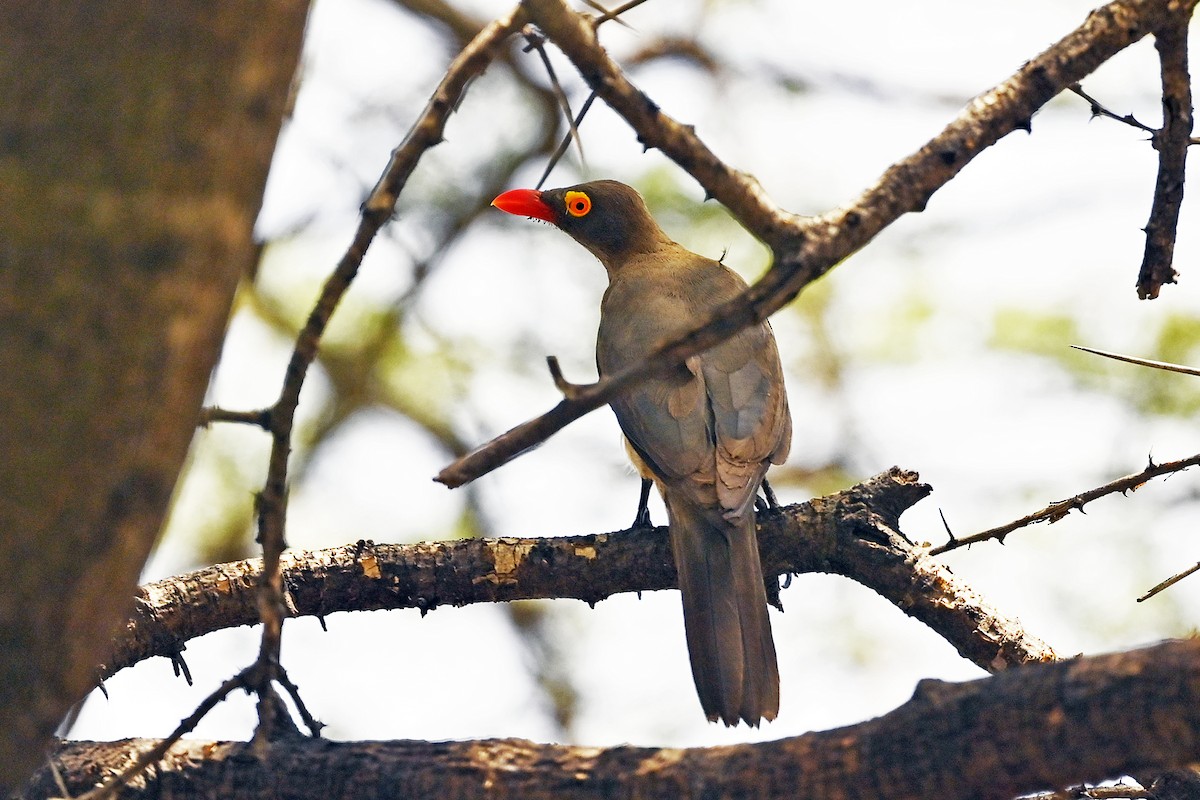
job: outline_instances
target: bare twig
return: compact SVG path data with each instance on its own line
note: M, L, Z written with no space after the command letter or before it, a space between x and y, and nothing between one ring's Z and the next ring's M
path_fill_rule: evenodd
M1193 368L1168 362L1155 361L1077 345L1071 345L1072 348L1111 359L1142 366L1189 375L1200 376L1200 369Z
M222 422L249 424L266 430L270 430L272 409L263 409L247 411L231 410L213 406L201 409L198 425L205 428L210 427L213 423Z
M1082 511L1085 504L1110 494L1135 491L1148 481L1156 477L1175 473L1200 464L1200 454L1185 459L1159 464L1151 462L1141 472L1123 477L1096 488L1088 490L1065 500L1053 502L1041 510L1001 526L960 538L953 538L948 542L932 549L930 555L937 555L987 540L1003 541L1008 534L1023 527L1043 522L1053 523L1065 517L1073 510Z
M555 386L567 399L576 396L587 385L573 383L567 380L562 373L560 365L556 356L548 356L546 360L553 381Z
M605 12L599 17L592 21L593 26L597 27L605 21L614 20L621 21L616 19L621 15L641 5L648 0L630 0L613 9ZM589 3L596 9L596 5Z
M565 136L558 148L554 151L535 187L540 190L554 168L568 149L572 136L582 122L584 117L590 109L597 95L593 91L584 102L572 125L572 131Z
M1175 282L1177 274L1173 267L1174 248L1181 205L1183 200L1187 150L1190 143L1193 122L1192 111L1191 79L1188 70L1187 48L1188 24L1196 1L1173 4L1168 19L1155 32L1155 44L1161 64L1163 127L1154 138L1154 145L1159 154L1158 172L1150 216L1145 229L1146 239L1144 254L1137 281L1138 296L1142 299L1155 299L1164 284Z
M1104 106L1097 100L1083 90L1080 84L1075 84L1067 88L1072 92L1088 102L1090 106L1092 117L1105 117L1125 124L1153 135L1158 135L1158 130L1140 122L1131 114L1119 115Z
M903 214L923 209L931 196L980 153L1011 131L1028 129L1033 113L1064 88L1077 82L1117 52L1161 26L1168 13L1165 0L1118 0L1093 12L1084 25L1023 66L1013 77L972 101L949 126L917 152L889 168L877 183L850 204L815 218L800 218L777 207L753 177L730 168L700 141L693 130L664 114L652 100L634 86L597 43L593 26L558 0L526 0L525 6L533 20L574 63L593 90L631 124L644 146L659 148L700 182L707 194L720 200L747 228L771 247L776 262L764 277L740 297L716 309L707 320L679 339L659 345L646 361L603 379L539 417L516 427L442 470L435 479L451 487L461 486L498 467L552 435L577 418L601 406L636 383L709 348L747 326L760 322L790 301L808 284L864 245Z
M586 161L582 139L577 128L577 122L571 109L569 101L544 47L545 38L530 24L522 30L522 35L528 41L524 51L536 50L548 77L550 81L553 93L557 99L567 121L569 137L575 142L579 156L581 168L586 171Z
M1137 602L1142 602L1151 598L1189 576L1200 570L1200 562L1196 565L1174 575L1158 584L1137 599Z
M238 688L250 688L258 680L251 675L258 666L250 666L226 681L204 699L191 715L182 721L171 734L149 749L139 753L136 759L119 773L111 776L105 782L74 800L107 800L116 796L116 793L147 769L162 759L170 748L194 729L205 716L231 693Z

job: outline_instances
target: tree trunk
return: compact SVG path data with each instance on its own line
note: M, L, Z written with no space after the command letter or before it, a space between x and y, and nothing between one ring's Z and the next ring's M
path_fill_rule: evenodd
M235 286L256 258L252 229L298 58L307 9L305 0L222 0L207 3L161 0L106 4L74 0L8 0L0 12L0 295L0 721L0 791L6 793L36 766L65 712L87 692L95 665L106 657L114 627L128 616L136 580L162 523L220 345Z

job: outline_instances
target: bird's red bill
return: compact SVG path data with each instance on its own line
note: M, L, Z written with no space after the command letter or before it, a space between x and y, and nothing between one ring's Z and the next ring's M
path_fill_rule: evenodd
M554 210L541 199L541 192L528 189L515 189L502 193L493 200L492 205L501 210L511 214L530 217L552 223L556 223L557 218Z

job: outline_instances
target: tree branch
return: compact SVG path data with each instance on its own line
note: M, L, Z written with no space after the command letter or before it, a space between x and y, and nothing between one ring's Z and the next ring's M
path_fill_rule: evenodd
M416 608L426 612L440 606L539 598L575 598L592 604L616 593L674 588L676 579L665 527L580 536L462 540L398 546L366 542L314 552L292 551L283 557L284 586L293 614L323 616L339 611ZM899 515L930 492L917 475L894 468L850 489L760 517L760 545L766 575L832 571L868 586L951 642L963 656L990 672L1020 663L1055 659L1052 649L1000 614L897 530ZM153 654L174 658L191 638L220 629L256 623L255 588L262 563L256 559L211 567L146 585L112 659L99 670L102 679Z
M932 797L970 797L976 800L1007 800L1019 794L1136 774L1155 774L1191 765L1200 746L1200 641L1187 639L1129 652L1030 665L967 683L921 682L910 701L882 717L852 726L765 743L688 749L570 747L511 740L430 743L409 741L346 743L304 739L275 742L269 761L254 759L245 743L180 742L144 785L126 788L124 798L190 797L255 798L268 783L274 795L303 799L329 796L431 798L521 797L525 800L624 797L673 799L769 798L926 800ZM80 791L154 742L138 740L108 743L68 742L56 756L72 792ZM42 770L25 792L27 799L57 793L48 769Z
M1053 502L1044 508L1009 523L961 538L953 538L948 542L933 548L930 553L935 556L966 546L993 539L1002 542L1008 534L1023 527L1042 522L1054 523L1065 517L1073 510L1081 511L1086 504L1109 494L1134 492L1148 481L1156 477L1172 474L1200 464L1200 453L1189 458L1158 464L1151 462L1141 472L1122 477L1101 486L1080 493L1068 499Z
M748 230L770 245L776 262L763 278L739 297L718 308L701 325L678 340L661 344L643 363L604 378L535 419L518 426L443 469L435 479L450 487L461 486L499 467L642 380L711 347L745 327L760 322L796 297L801 289L858 250L903 214L923 210L931 196L976 156L1013 130L1030 130L1032 114L1061 91L1079 81L1114 54L1174 19L1169 0L1118 0L1092 12L1082 26L1030 61L1003 83L974 99L944 130L915 153L892 166L854 202L818 217L802 218L782 210L772 202L755 179L726 165L687 127L662 112L659 106L632 84L599 44L589 20L569 10L561 0L525 0L522 6L541 29L570 58L590 87L629 123L645 146L658 148L697 179L708 195L721 201Z
M1140 299L1156 299L1163 284L1174 283L1177 275L1172 266L1179 214L1183 198L1186 160L1193 124L1191 91L1187 47L1188 25L1196 0L1174 4L1170 16L1155 32L1155 44L1161 64L1163 127L1152 137L1159 154L1159 165L1150 218L1145 229L1146 239L1143 261L1138 275L1137 290Z
M269 417L272 444L264 487L257 499L258 538L263 550L263 566L259 580L258 615L263 624L262 642L254 675L268 681L279 673L278 660L283 619L287 615L280 564L284 549L288 470L294 417L308 369L315 359L322 335L339 303L353 281L372 241L394 212L399 195L423 154L441 142L447 120L462 98L471 80L484 70L505 40L525 22L520 8L484 27L452 62L419 118L393 153L390 161L365 203L352 242L325 283L319 297L297 339L285 373L279 397L270 410ZM256 735L262 747L271 734L271 724L277 705L263 686L259 689L260 726Z

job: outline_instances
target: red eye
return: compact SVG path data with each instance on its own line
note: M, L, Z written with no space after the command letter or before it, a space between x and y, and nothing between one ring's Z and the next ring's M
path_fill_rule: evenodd
M577 218L585 216L590 212L592 206L591 201L588 195L582 192L574 191L566 192L565 199L567 212L572 216Z

